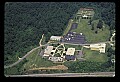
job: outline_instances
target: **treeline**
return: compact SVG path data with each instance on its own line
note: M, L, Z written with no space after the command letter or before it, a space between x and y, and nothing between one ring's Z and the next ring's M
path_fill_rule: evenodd
M63 32L67 26L68 20L77 12L79 8L86 7L90 7L95 9L95 15L94 19L98 19L100 18L104 20L106 24L108 24L113 30L115 27L115 4L113 3L97 3L75 2L34 2L23 2L25 3L20 2L14 3L16 2L9 2L5 3L4 28L4 60L5 62L9 61L9 63L12 63L16 61L18 56L21 57L27 53L30 50L35 47L39 45L39 41L43 33L44 33L46 38L46 42L48 41L51 35L62 35ZM7 64L6 62L5 64Z
M70 72L77 73L83 73L88 72L86 73L93 72L110 72L111 70L111 72L115 70L115 68L111 68L115 65L112 63L110 62L112 61L108 61L104 63L100 62L84 61L78 61L74 62L68 62L64 64L68 67L68 72L72 73ZM68 63L69 63L69 64L68 65Z

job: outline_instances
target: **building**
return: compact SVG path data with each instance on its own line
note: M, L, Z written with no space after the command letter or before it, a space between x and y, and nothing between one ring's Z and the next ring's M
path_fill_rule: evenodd
M80 8L78 11L76 18L76 19L80 19L82 16L82 19L90 19L94 16L94 12L95 13L93 8Z
M100 43L102 44L91 44L90 47L91 50L96 50L101 52L99 53L105 53L106 44L104 43Z
M60 41L61 40L61 36L52 36L51 35L50 40L55 40Z
M43 57L47 57L51 55L51 52L53 48L53 46L47 46L47 48L45 49Z
M66 55L65 58L67 61L71 60L75 61L73 60L76 60L75 56L73 55Z
M63 58L59 57L49 57L48 61L49 60L55 62L62 62L63 60Z
M65 58L67 61L72 60L76 60L75 55L74 57L75 48L68 48L66 52Z
M75 49L76 48L68 48L66 54L67 55L74 55Z

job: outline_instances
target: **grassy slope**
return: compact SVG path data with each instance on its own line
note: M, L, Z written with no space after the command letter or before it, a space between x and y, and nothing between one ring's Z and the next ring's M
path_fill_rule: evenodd
M72 22L72 18L71 20L69 20L67 27L64 32L63 35L66 35L69 31L71 27Z
M24 68L29 69L29 68L40 67L46 67L56 65L54 64L50 61L46 60L48 59L43 59L41 56L37 55L39 50L39 49L35 51L30 55L26 58L26 59L29 61L24 64Z
M102 62L106 62L107 60L107 55L105 54L99 54L99 51L93 51L89 49L84 48L83 51L84 54L84 58L88 61Z
M94 42L102 42L102 41L108 41L109 38L110 32L109 33L108 26L104 24L105 27L107 28L103 28L103 31L101 29L99 30L98 34L95 34L95 30L91 30L92 27L90 25L88 25L88 19L81 19L81 22L78 24L78 28L73 30L72 30L73 32L82 33L85 35L87 41L91 43L94 43ZM94 20L92 23L94 23L95 24L95 28L98 22L98 20ZM96 29L96 28L95 29Z

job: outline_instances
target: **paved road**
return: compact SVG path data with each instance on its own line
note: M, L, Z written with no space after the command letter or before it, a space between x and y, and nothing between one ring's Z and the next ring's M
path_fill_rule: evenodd
M4 75L7 77L114 77L115 73L116 72L97 72L93 73L62 73L48 74L36 74L22 75Z
M7 68L12 67L18 64L19 63L25 58L29 55L34 51L37 49L43 47L41 46L46 46L48 44L44 45L41 45L41 44L44 34L43 34L41 39L39 43L40 46L35 48L30 51L24 56L21 58L16 62L8 66L4 66L4 68Z
M108 41L104 42L92 43L80 44L67 43L63 42L61 42L65 44L78 45L82 45L82 46L94 44L107 43L114 42L116 41Z
M65 44L78 45L82 45L82 46L94 44L107 43L114 42L116 41L107 41L103 42L91 43L82 44L78 44L68 43L62 42L50 43L48 44L56 44L61 43Z
M111 39L110 37L110 41L114 41L112 40L115 35L115 33L113 33Z
M4 66L4 68L7 68L12 67L19 63L25 58L29 55L34 51L39 48L40 48L40 46L38 47L37 47L28 52L28 53L16 62L8 66ZM43 46L41 46L41 47L42 47Z

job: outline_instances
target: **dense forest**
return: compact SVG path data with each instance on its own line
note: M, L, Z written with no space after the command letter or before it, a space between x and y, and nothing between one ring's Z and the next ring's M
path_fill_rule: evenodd
M5 2L5 7L4 12L5 10L4 17L4 63L5 65L10 64L16 61L18 56L21 57L23 56L29 51L33 48L39 45L39 41L43 33L44 33L46 38L46 42L48 41L51 35L62 35L63 31L66 29L69 19L73 17L73 13L74 15L80 8L87 7L94 8L95 12L94 20L95 19L101 19L105 21L105 23L109 25L111 27L108 29L112 30L115 29L115 3L101 2L93 2L95 3L89 2L38 2L40 3L36 2L7 2L6 4Z

